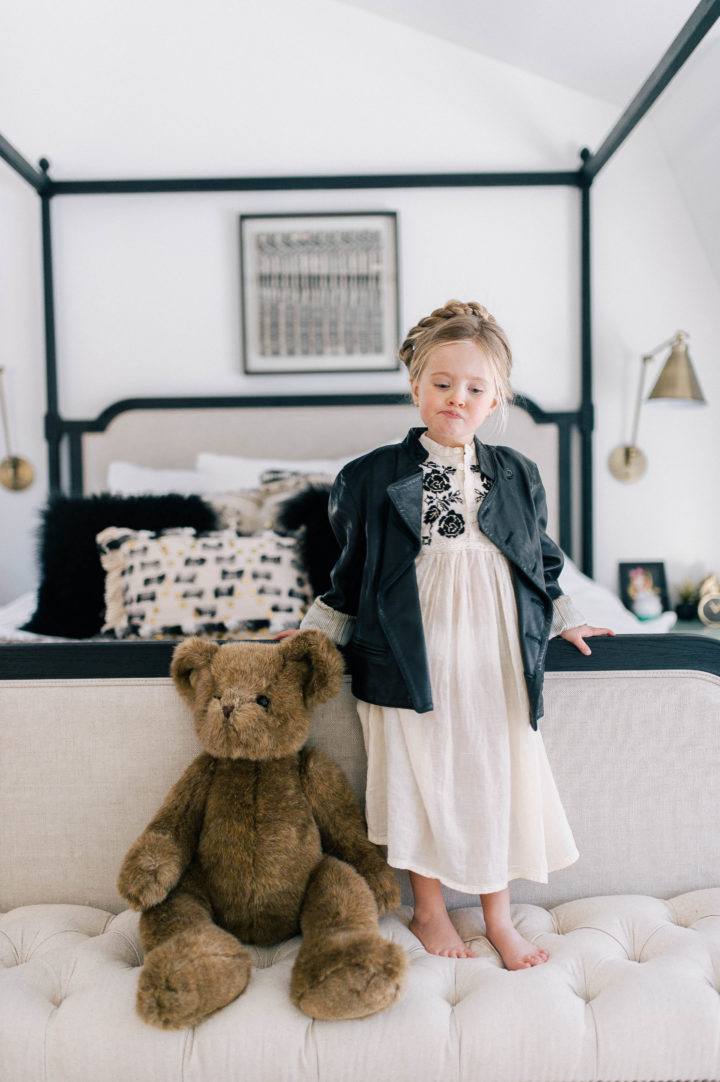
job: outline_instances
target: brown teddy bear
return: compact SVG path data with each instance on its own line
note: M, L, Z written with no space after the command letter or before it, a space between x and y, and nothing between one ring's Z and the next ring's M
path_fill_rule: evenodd
M243 993L251 975L251 959L242 942L269 945L302 932L303 939L291 976L290 999L310 1017L322 1019L361 1018L391 1006L401 994L407 962L401 948L378 935L378 916L400 904L398 883L377 847L368 841L363 816L342 770L320 750L303 746L310 731L313 708L338 694L343 670L342 656L324 634L310 629L276 644L242 642L219 645L192 637L174 650L171 672L178 690L193 709L197 734L206 751L191 764L125 858L118 881L119 893L142 912L140 927L145 959L137 996L137 1011L146 1022L171 1030L196 1025Z

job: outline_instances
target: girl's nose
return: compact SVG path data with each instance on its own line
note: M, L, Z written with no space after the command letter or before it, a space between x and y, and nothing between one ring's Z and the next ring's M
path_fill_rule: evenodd
M450 394L450 404L460 406L464 405L464 393L460 390L453 390Z

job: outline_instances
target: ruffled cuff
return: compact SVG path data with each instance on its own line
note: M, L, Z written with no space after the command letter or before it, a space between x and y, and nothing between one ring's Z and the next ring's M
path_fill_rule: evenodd
M575 627L581 626L587 622L584 616L574 605L570 596L564 594L553 601L553 618L551 627L550 638L555 637L565 631Z
M310 628L322 631L338 646L344 646L351 639L355 623L355 617L341 613L324 603L321 598L316 598L301 621L300 629L305 630Z

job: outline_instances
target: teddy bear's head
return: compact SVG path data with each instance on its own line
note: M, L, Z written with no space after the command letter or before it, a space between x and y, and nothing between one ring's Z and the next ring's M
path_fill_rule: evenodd
M277 643L232 642L220 645L193 637L179 644L174 651L171 672L177 689L192 708L198 737L207 752L217 758L262 760L282 758L299 750L309 735L314 707L332 698L340 689L344 666L340 653L324 633L308 629Z

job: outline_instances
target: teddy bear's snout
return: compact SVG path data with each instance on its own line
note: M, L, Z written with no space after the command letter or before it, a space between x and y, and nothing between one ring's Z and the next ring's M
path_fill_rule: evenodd
M225 719L229 719L232 714L234 710L234 705L226 703L222 705L222 712Z

